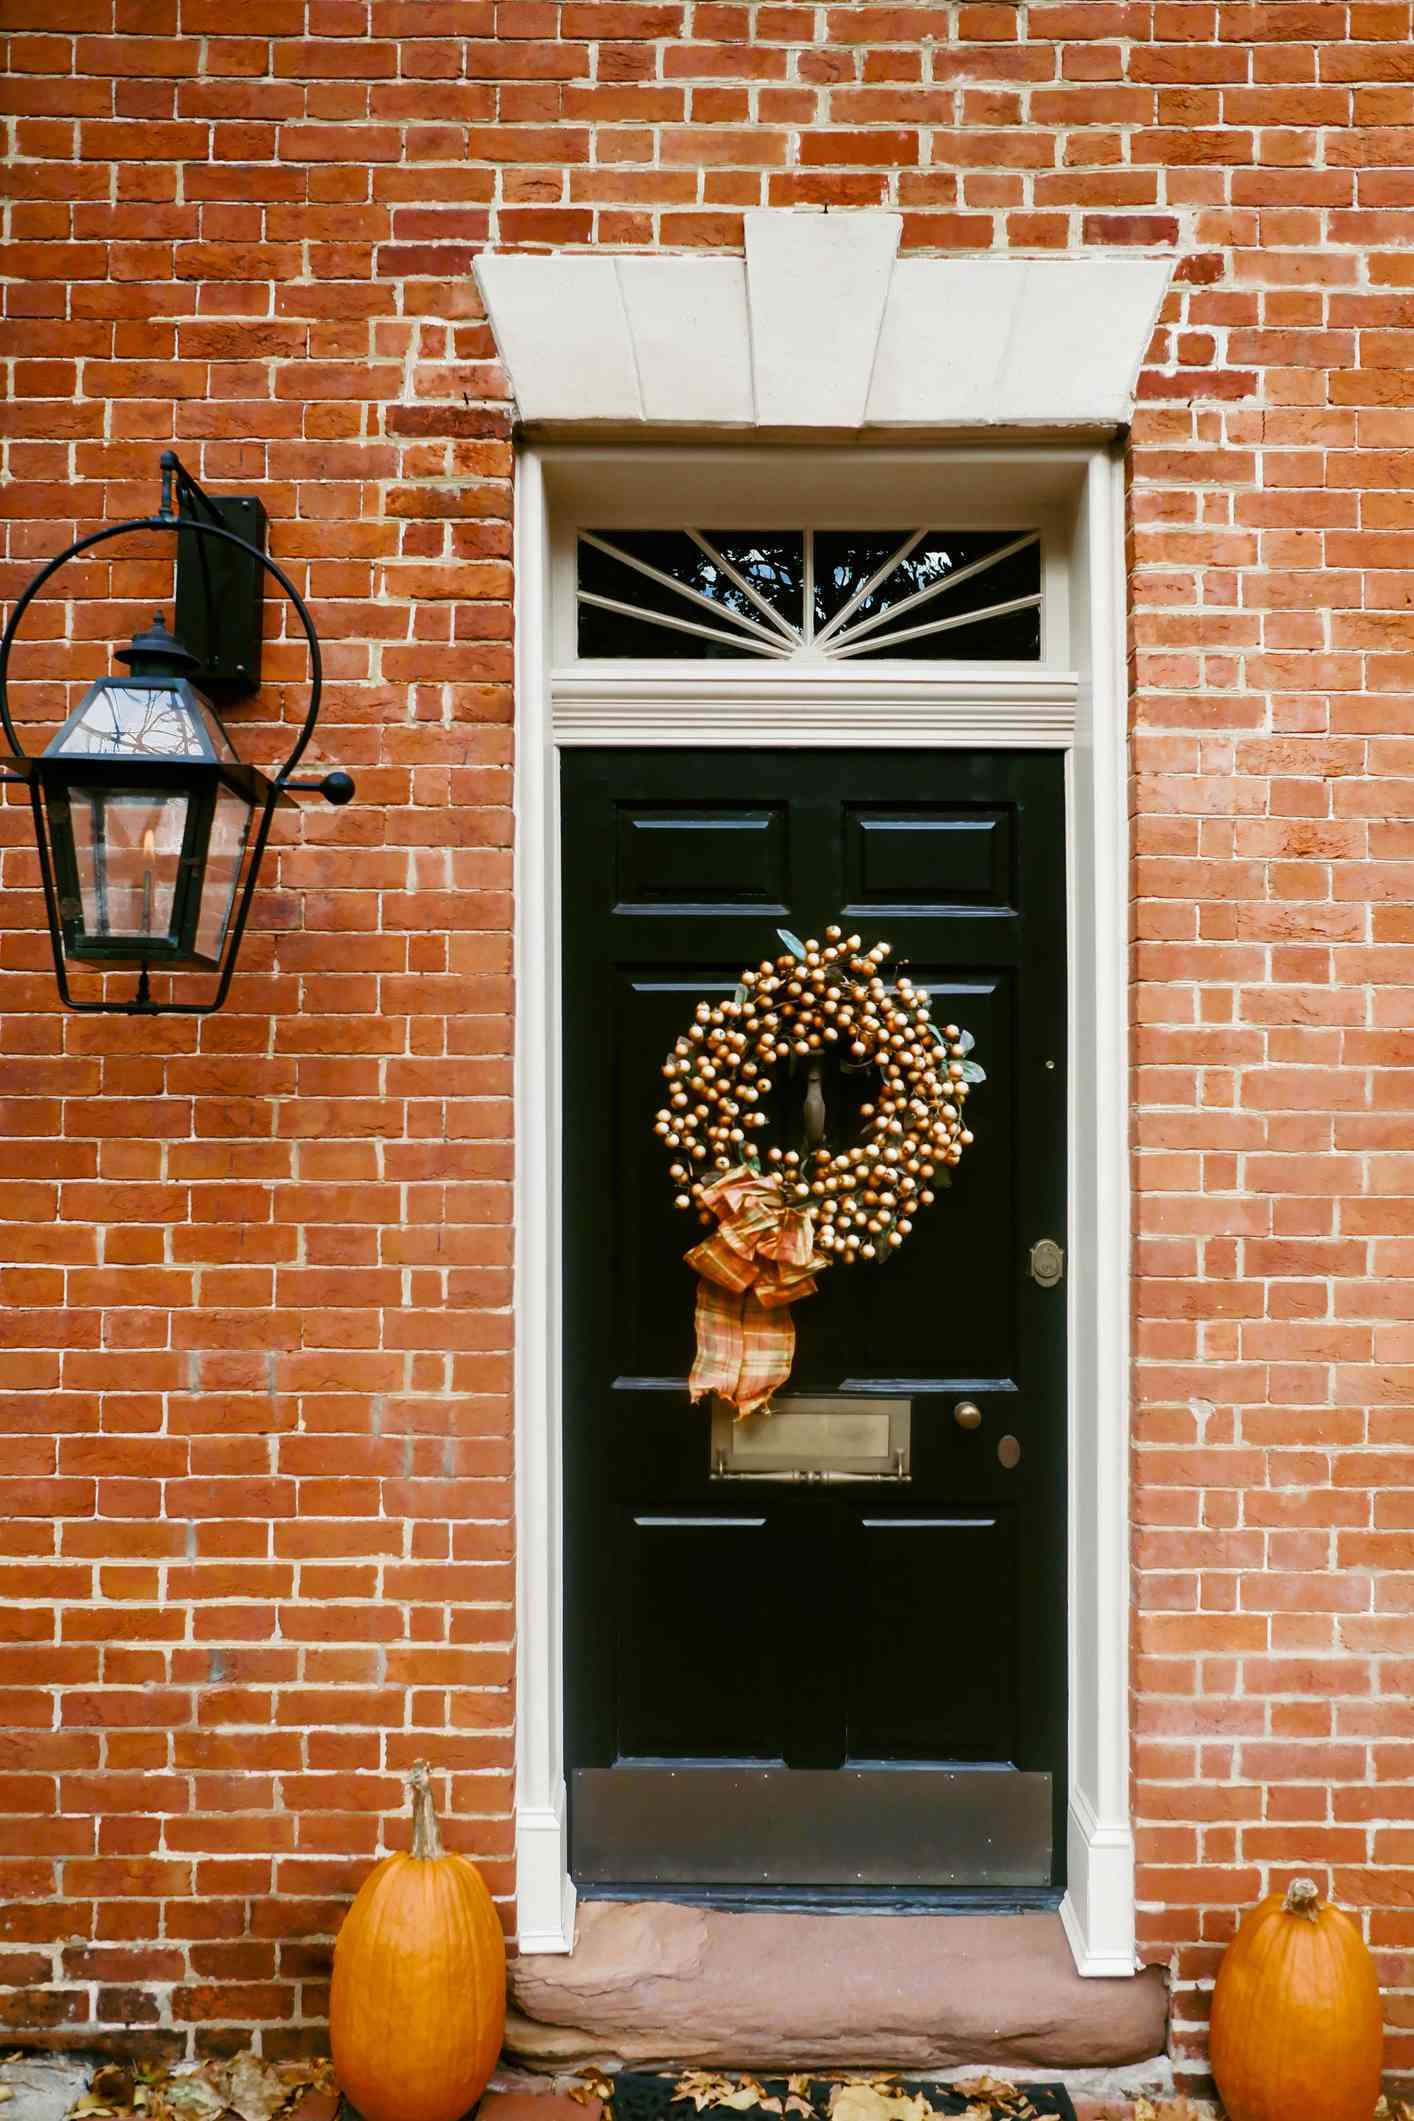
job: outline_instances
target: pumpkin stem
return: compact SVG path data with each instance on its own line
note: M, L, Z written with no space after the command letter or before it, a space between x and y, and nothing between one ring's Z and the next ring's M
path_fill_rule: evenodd
M437 1861L444 1853L434 1803L430 1771L427 1761L417 1761L406 1778L412 1793L413 1819L411 1853L414 1858Z
M1308 1878L1298 1878L1291 1883L1285 1899L1285 1911L1294 1915L1300 1915L1313 1922L1317 1920L1319 1904L1319 1890L1314 1881Z

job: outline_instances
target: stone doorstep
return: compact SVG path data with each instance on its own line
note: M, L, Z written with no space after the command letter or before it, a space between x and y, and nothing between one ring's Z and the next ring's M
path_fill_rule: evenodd
M1172 2087L1166 2061L1167 1983L1156 1967L1126 1979L1081 1978L1056 1914L907 1916L759 1912L736 1914L671 1902L587 1901L580 1904L575 1948L569 1955L531 1955L511 1961L506 2055L544 2073L558 2075L588 2063L832 2070L877 2067L913 2074L972 2066L1039 2075L1143 2065Z

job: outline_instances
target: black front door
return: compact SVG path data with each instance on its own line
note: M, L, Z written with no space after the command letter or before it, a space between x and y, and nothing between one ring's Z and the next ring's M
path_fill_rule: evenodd
M572 1870L583 1888L1035 1891L1062 1884L1065 1771L1065 1288L1033 1264L1032 1247L1065 1237L1065 887L1063 762L1046 753L607 750L563 757L565 1666ZM696 1280L681 1256L704 1233L678 1209L653 1117L664 1100L661 1064L701 998L729 995L742 968L781 951L778 928L816 938L836 919L932 990L935 1016L969 1028L987 1077L966 1108L975 1142L889 1264L831 1270L794 1310L798 1347L775 1435L840 1441L844 1476L791 1479L766 1415L752 1425L772 1478L688 1396ZM872 1478L857 1471L869 1422L907 1446ZM852 1136L849 1082L826 1075L831 1130Z

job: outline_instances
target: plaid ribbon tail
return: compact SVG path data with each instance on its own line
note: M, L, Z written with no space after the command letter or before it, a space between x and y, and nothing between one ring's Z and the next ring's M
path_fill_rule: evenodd
M790 1308L782 1304L770 1309L760 1303L751 1289L735 1292L699 1276L696 1305L696 1354L689 1381L690 1399L695 1403L709 1392L734 1405L741 1419L768 1405L778 1389L788 1381L794 1357L796 1335Z
M685 1256L699 1277L696 1307L697 1350L688 1385L693 1403L710 1392L735 1406L739 1419L766 1407L789 1376L795 1351L795 1330L789 1307L817 1290L816 1276L830 1261L815 1252L811 1214L786 1205L779 1179L741 1166L725 1175L704 1192L705 1204L718 1215L717 1229Z

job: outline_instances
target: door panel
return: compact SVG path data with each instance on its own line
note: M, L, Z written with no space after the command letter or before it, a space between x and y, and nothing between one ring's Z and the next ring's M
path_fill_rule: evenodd
M995 1514L972 1512L949 1516L907 1508L865 1517L857 1541L858 1612L848 1667L846 1703L848 1754L850 1762L938 1760L978 1762L1014 1760L1018 1747L1017 1674L1015 1660L1016 1513L1000 1504ZM920 1615L979 1616L931 1635L920 1626Z
M625 1522L619 1641L633 1645L634 1654L617 1659L619 1698L617 1741L621 1758L780 1759L784 1740L785 1688L780 1665L781 1635L759 1627L760 1581L770 1562L764 1516L677 1513L634 1513ZM712 1600L681 1600L675 1591L684 1574L713 1586Z
M1063 763L1054 754L570 751L563 760L566 1671L572 1866L599 1881L643 1879L648 1818L655 1875L709 1885L805 1865L802 1887L845 1875L887 1884L1059 1883L1064 1783L1065 1287L1041 1291L1026 1271L1031 1243L1065 1234ZM976 1141L887 1265L827 1271L816 1296L796 1305L797 1357L785 1394L897 1396L911 1405L911 1477L825 1486L711 1477L708 1404L688 1405L695 1280L682 1258L701 1230L676 1209L652 1117L662 1099L661 1063L702 996L729 995L743 966L778 951L777 926L812 935L840 916L933 991L935 1017L967 1025L988 1078L967 1107ZM701 1807L731 1762L784 1778L736 1809L730 1852L702 1836ZM833 1073L826 1084L831 1138L850 1140L867 1078ZM901 1814L917 1814L932 1786L952 1824L898 1858ZM803 1087L786 1083L770 1139L787 1141ZM1021 1806L1027 1855L1000 1841ZM953 1418L961 1398L982 1410L973 1430ZM993 1818L968 1855L962 1824ZM1014 1464L997 1455L1003 1436L1020 1446ZM1052 1831L1034 1831L1038 1791Z
M1011 821L1008 813L890 810L847 805L842 813L846 919L900 911L942 910L954 906L1009 908L1011 896Z
M764 805L627 804L617 812L617 900L618 908L673 912L682 906L706 909L714 905L748 906L781 914L788 866L788 806L783 803Z

